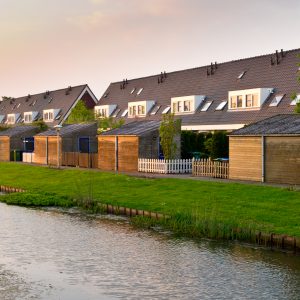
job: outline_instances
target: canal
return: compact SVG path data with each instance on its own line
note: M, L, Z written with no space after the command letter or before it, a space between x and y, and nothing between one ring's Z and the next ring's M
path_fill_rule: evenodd
M168 233L133 229L126 219L108 216L95 217L82 215L74 211L65 212L54 210L37 210L0 204L0 291L1 299L59 299L66 300L127 299L300 299L300 258L289 254L239 245L232 243L224 243L206 240L196 241L174 238Z

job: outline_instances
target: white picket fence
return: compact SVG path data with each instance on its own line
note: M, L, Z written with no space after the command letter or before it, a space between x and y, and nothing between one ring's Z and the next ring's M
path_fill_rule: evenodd
M138 161L138 172L154 173L169 174L173 174L192 173L192 159L175 159L171 160L157 159L146 159L140 158Z
M34 162L34 153L29 153L23 152L22 157L22 161L25 162L30 163Z

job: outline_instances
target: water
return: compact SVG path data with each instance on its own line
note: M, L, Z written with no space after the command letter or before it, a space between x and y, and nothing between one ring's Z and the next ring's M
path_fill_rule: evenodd
M300 299L300 258L288 254L234 244L209 241L193 241L185 239L176 239L167 234L138 230L131 227L125 219L112 217L89 217L74 213L68 214L52 210L44 211L11 206L0 204L0 299L64 299L80 300L109 299Z

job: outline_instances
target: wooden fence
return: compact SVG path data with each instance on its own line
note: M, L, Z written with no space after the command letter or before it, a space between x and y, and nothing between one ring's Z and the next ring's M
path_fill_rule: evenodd
M170 174L174 174L191 173L192 171L192 159L176 159L172 160L152 159L144 159L140 158L139 160L138 158L138 171L140 172L153 173Z
M87 168L98 168L98 153L89 153L69 152L63 152L62 155L62 165L65 166L71 166Z
M209 159L202 159L198 160L186 159L164 160L160 159L144 159L140 158L138 161L138 172L152 173L171 174L175 174L192 173L193 176L211 177L227 179L229 172L229 162L213 161Z
M193 176L199 176L210 177L228 179L229 171L229 162L211 161L213 160L207 159L202 159L198 160L194 160L193 162L193 166L192 171Z

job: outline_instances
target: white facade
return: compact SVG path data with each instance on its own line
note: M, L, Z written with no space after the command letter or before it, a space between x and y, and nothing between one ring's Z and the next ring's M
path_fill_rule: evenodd
M175 114L185 114L194 113L205 99L206 96L202 95L189 95L191 96L175 97L171 98L171 112Z
M58 115L60 111L60 109L50 109L46 110L43 110L43 118L44 122L53 122Z
M20 114L18 113L14 113L16 114L9 114L7 115L7 119L6 123L8 124L12 124L10 125L18 123L20 116Z
M155 101L151 100L147 100L149 101L145 101L129 102L128 105L128 116L129 118L136 117L144 117L148 114L155 104Z
M229 91L228 94L228 110L240 110L259 109L274 90L273 88L257 88L253 89L239 90L233 91Z
M32 112L24 112L24 123L31 123L35 121L39 113L35 111L30 111Z
M118 105L99 105L94 107L95 115L99 117L110 117L115 110L117 106Z

